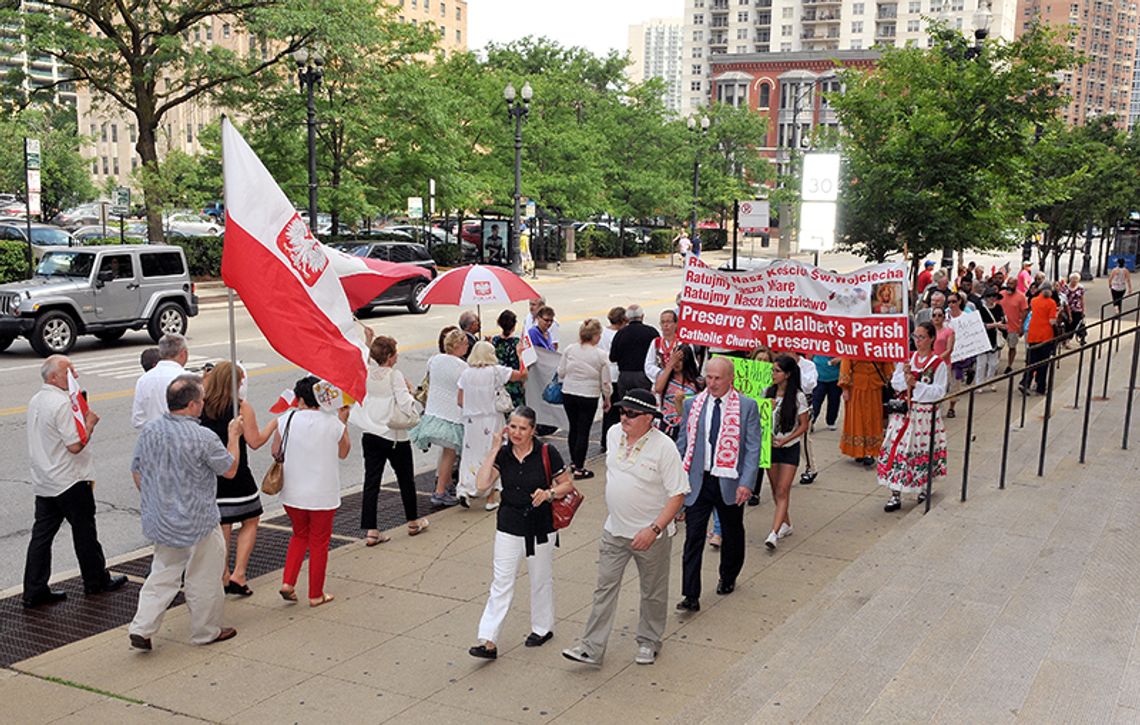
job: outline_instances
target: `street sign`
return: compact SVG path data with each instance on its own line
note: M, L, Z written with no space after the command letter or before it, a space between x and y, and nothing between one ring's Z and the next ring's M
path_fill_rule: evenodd
M740 201L737 223L741 229L765 229L770 226L770 206L767 200Z
M131 193L129 187L117 187L112 195L111 214L122 217L129 215Z
M35 169L37 170L41 168L41 148L39 139L25 138L25 168L30 170Z
M530 218L534 218L537 216L536 203L533 199L527 202L526 207L525 217L529 219Z
M434 178L429 179L429 215L434 218L436 211L435 199L436 191L436 183Z
M423 201L422 197L408 197L407 202L407 216L410 218L414 218L418 219L423 217Z
M814 202L804 201L801 206L800 223L798 241L799 251L816 251L823 252L830 251L835 245L836 204L832 202Z
M836 202L838 198L840 155L832 153L806 153L803 158L803 166L801 200L805 202Z

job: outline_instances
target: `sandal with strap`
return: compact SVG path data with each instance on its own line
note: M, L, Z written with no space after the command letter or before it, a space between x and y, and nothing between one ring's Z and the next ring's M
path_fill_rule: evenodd
M423 518L409 523L408 532L409 536L417 536L427 530L430 524L429 520L427 518Z
M298 598L297 597L295 590L282 588L279 591L280 596L286 601L291 602L296 602Z
M382 543L385 543L391 540L391 536L381 532L377 534L367 534L365 538L365 545L368 547L372 547Z
M310 607L317 607L333 601L334 601L335 597L333 595L325 593L326 594L322 594L321 598L316 600L310 600Z

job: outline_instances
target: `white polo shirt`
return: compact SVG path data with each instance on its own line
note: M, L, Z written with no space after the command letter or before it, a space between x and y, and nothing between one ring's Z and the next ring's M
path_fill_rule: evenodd
M606 503L609 514L603 528L613 535L624 538L631 538L654 522L672 496L689 493L690 487L675 442L668 436L655 428L650 429L627 454L625 435L620 426L612 426L608 432L606 461L607 473L605 492ZM671 521L663 533L671 537L675 533L676 527Z
M166 391L172 380L186 372L180 364L173 360L160 360L155 367L141 375L136 383L131 421L134 428L141 429L146 423L159 418L168 411L166 400Z
M71 408L71 401L67 392L53 385L45 383L29 402L27 410L27 427L28 447L35 496L54 497L62 493L79 481L93 479L93 467L90 452L87 446L76 455L68 451L66 447L81 442Z

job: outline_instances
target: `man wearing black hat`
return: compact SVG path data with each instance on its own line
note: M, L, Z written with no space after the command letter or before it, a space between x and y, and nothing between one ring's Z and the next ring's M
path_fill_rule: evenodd
M631 557L636 561L640 581L641 603L637 635L638 651L634 662L644 665L652 664L661 646L667 619L671 538L675 532L674 519L690 489L676 446L671 438L653 426L654 419L662 417L653 393L644 389L632 389L612 405L620 409L620 429L615 426L608 432L606 499L608 512L599 546L598 579L591 613L577 645L562 652L567 659L597 666L601 664L612 627L624 572Z

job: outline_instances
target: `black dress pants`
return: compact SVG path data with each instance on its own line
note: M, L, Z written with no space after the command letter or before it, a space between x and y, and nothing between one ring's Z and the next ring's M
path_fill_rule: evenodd
M97 537L95 505L91 482L79 481L55 497L36 496L34 524L27 552L23 588L24 601L33 601L47 593L49 589L48 583L51 573L52 543L63 521L67 521L71 529L73 542L86 590L100 590L109 580L103 551Z
M569 424L568 439L568 445L572 464L575 469L583 469L588 448L590 431L598 406L598 398L587 397L563 393L563 403Z
M390 461L396 476L407 522L418 519L412 452L410 441L395 442L370 433L362 433L362 447L364 462L364 481L362 495L361 529L377 529L377 507L381 481L386 463Z
M714 509L717 513L721 526L722 543L720 550L719 578L724 583L734 585L743 565L745 557L745 536L743 522L744 506L725 504L721 492L718 478L706 472L697 500L685 509L686 535L683 553L683 575L682 596L698 599L701 593L701 572L709 519Z
M1038 394L1045 394L1049 365L1042 365L1034 369L1028 370L1024 373L1021 385L1027 388L1034 384ZM1055 343L1051 341L1027 350L1026 366L1046 360L1053 355Z

